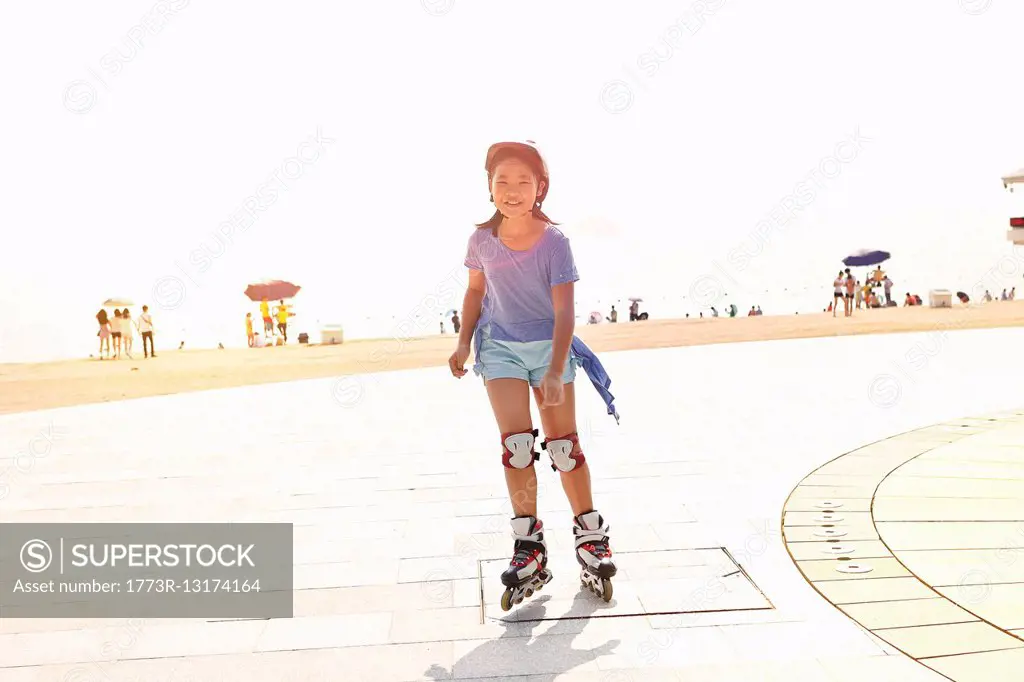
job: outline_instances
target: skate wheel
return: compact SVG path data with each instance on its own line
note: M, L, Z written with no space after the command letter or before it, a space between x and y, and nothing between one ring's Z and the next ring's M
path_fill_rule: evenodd
M610 601L612 597L613 591L612 582L608 579L602 579L602 585L603 599L606 603Z
M511 591L507 589L503 594L501 600L501 607L503 611L508 611L512 608L512 603L511 599L512 595Z
M533 589L527 589L525 593L525 597L528 598L530 598L533 594L534 593Z

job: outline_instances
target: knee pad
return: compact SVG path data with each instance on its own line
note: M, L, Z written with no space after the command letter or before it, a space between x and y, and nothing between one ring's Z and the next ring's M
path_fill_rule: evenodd
M525 469L533 466L534 461L539 459L539 453L534 451L534 443L539 431L535 429L527 432L502 434L503 448L503 454L502 461L505 468L516 469Z
M552 463L552 469L556 471L567 472L575 470L585 462L584 453L579 449L578 434L574 432L558 439L545 440L542 444L542 448L547 451Z

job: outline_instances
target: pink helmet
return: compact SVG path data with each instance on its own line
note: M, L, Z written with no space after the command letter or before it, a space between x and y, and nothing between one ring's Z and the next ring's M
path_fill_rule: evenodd
M496 158L500 152L508 152L524 160L539 171L538 180L543 182L543 186L540 190L537 199L539 203L543 201L548 191L550 181L547 164L533 140L524 140L522 141L506 141L493 144L488 148L485 163L485 168L490 182Z

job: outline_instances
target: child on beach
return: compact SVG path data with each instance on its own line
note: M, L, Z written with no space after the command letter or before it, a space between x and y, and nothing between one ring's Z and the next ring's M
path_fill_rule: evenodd
M133 359L132 351L133 347L134 323L129 309L125 308L122 313L122 342L125 353L130 359Z
M552 469L558 472L574 517L575 547L583 584L607 601L611 599L611 578L617 573L609 544L609 527L592 501L590 471L578 439L575 411L574 377L577 364L583 367L617 421L607 375L591 351L575 336L574 283L579 279L568 239L540 209L550 184L546 163L534 143L504 142L490 146L484 165L496 213L470 235L465 263L470 273L457 348L448 361L453 377L462 378L473 341L475 359L474 372L483 377L502 443L502 463L513 512L514 557L501 579L506 588L501 603L505 611L551 580L543 522L537 518L537 481L533 463L541 456L533 449L539 432L533 428L529 399L531 389L539 411L546 440L540 444L550 457Z

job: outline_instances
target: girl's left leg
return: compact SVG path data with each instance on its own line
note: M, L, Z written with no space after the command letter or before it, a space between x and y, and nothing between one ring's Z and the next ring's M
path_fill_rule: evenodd
M574 383L564 384L564 401L560 405L541 409L542 396L539 388L532 388L539 410L545 437L549 441L562 438L567 435L577 433ZM590 473L588 464L584 461L569 472L560 472L561 483L574 515L578 516L593 510ZM581 452L579 444L574 442L572 454L577 454Z
M606 601L611 600L612 588L610 580L617 572L609 542L609 526L593 505L590 470L578 441L575 413L574 383L566 383L564 387L564 400L560 405L539 409L545 436L544 446L560 475L562 485L573 512L576 557L582 568L581 581L586 587ZM542 396L538 388L533 389L539 407Z

